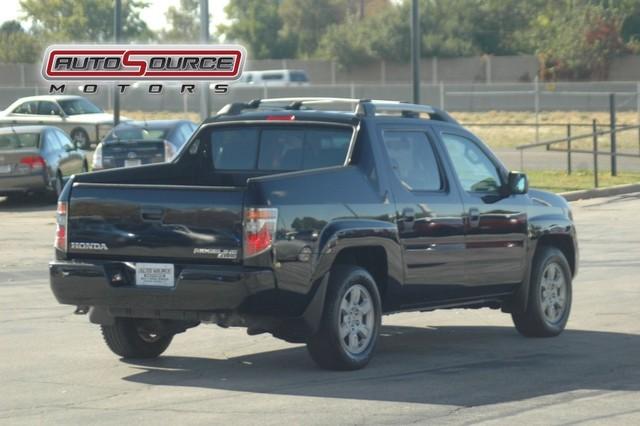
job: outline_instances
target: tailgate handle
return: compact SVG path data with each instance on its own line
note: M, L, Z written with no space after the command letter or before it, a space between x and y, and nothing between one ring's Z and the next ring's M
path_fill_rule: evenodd
M143 221L156 222L162 221L164 214L164 208L141 208L141 217Z

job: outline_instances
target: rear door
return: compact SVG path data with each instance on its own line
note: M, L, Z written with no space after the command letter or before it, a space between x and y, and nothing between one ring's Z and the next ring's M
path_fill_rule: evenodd
M381 136L389 165L392 192L395 199L398 229L403 249L405 273L405 282L398 299L402 307L418 306L459 297L464 283L464 228L462 203L455 187L451 186L438 151L427 127L390 126L382 127Z
M527 237L527 226L526 195L518 195L502 196L501 191L505 179L503 167L488 149L473 135L460 129L446 130L440 131L440 137L456 175L463 199L465 212L466 274L466 284L475 287L490 287L518 283L523 279L525 270L525 256ZM497 289L487 288L489 292Z

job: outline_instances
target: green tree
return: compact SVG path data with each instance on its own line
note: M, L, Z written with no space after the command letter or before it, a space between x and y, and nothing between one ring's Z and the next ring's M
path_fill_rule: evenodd
M339 24L345 20L350 2L343 0L283 0L280 6L279 13L283 23L282 32L286 38L291 39L296 41L296 53L301 57L308 57L313 56L316 52L321 39L331 25Z
M33 63L37 61L39 57L41 48L36 38L32 35L26 32L18 21L13 20L4 22L0 27L0 63Z
M74 41L113 42L114 0L20 0L20 5L32 27L34 33L51 42L70 42ZM146 41L153 38L153 34L139 14L149 4L141 0L123 0L122 7L123 39L127 41Z
M218 31L225 36L226 41L243 42L248 50L251 58L259 59L270 58L289 58L293 56L295 47L293 40L283 36L280 32L283 25L282 20L278 12L280 0L230 0L225 9L227 17L231 20L231 24L218 26Z
M529 31L529 37L536 39L536 50L540 56L545 79L605 79L611 61L614 57L628 51L621 37L621 29L624 16L620 9L607 7L589 2L564 3L561 7L548 7L536 15Z
M200 38L200 4L199 0L180 0L179 6L170 6L166 13L167 22L169 29L161 32L161 37L163 41L174 42L197 42Z

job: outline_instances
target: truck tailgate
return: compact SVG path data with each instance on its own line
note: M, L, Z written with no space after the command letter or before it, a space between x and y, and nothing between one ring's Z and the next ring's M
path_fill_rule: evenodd
M220 263L237 263L241 260L242 218L244 188L234 187L212 187L75 183L72 188L68 221L68 253L71 258L100 258L118 260L136 261L169 259L193 262Z

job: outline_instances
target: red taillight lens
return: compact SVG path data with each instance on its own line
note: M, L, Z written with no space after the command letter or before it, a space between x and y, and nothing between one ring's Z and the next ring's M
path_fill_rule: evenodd
M295 119L295 115L270 115L266 117L266 120L271 121L294 121Z
M57 206L56 217L56 231L54 243L54 247L59 250L63 251L67 251L67 202L58 202Z
M27 165L30 169L35 170L40 170L44 168L45 167L45 163L44 159L40 156L28 156L20 159L20 164Z
M273 208L250 208L245 210L244 233L244 257L247 258L261 253L267 250L272 246L275 234L277 219L277 209Z

